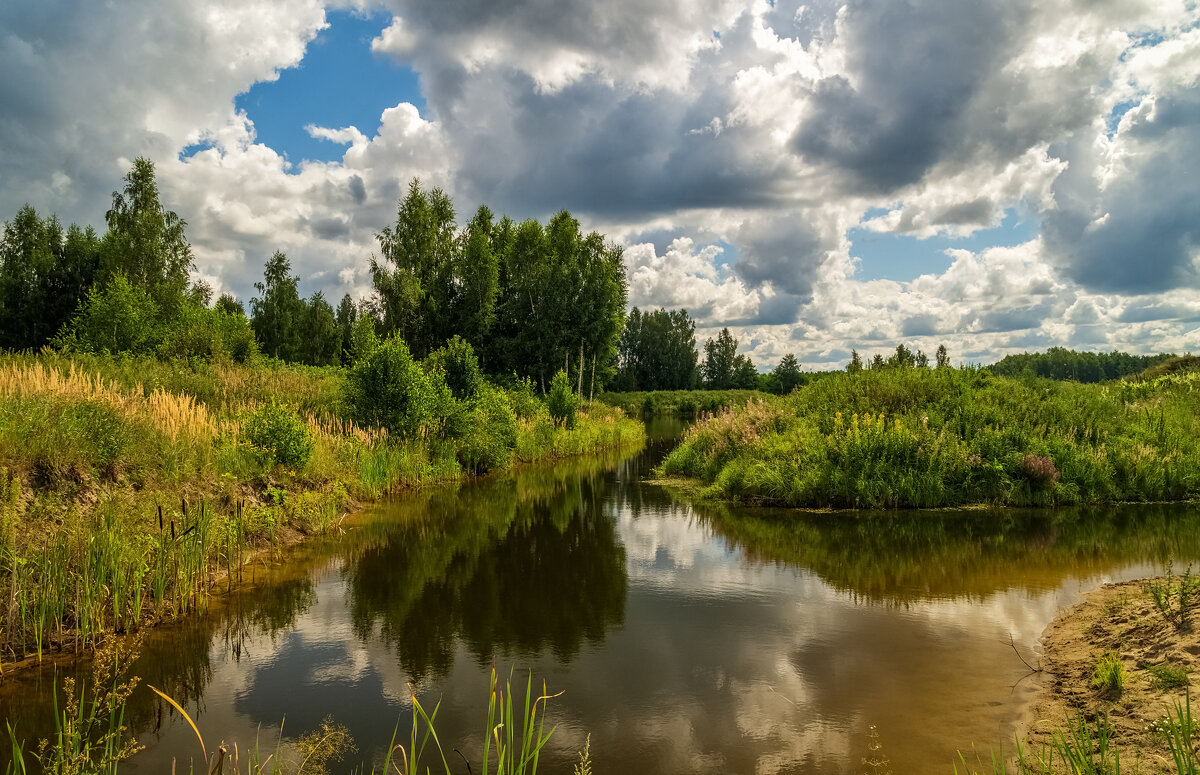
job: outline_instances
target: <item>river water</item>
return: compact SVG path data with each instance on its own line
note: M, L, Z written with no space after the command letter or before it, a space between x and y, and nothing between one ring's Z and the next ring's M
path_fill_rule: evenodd
M437 730L447 752L456 748L479 769L491 669L523 688L529 673L555 693L546 718L555 726L540 771L567 774L589 735L596 773L858 773L865 757L886 758L893 773L951 773L957 750L1012 744L1016 724L1039 680L1020 659L1037 665L1039 634L1058 611L1101 583L1156 573L1170 557L1178 568L1200 559L1200 512L1193 506L1147 506L1086 510L812 514L695 504L645 480L681 428L676 422L658 421L646 451L522 469L510 475L413 493L358 514L343 535L297 546L244 589L214 600L209 615L148 632L133 672L185 705L211 749L220 741L273 749L283 720L283 756L293 755L291 742L329 716L350 730L359 750L332 771L380 761L395 731L407 742L413 692L429 709L440 702ZM199 755L199 745L186 723L142 684L129 701L130 724L145 748L124 770L158 774ZM50 688L69 667L5 677L0 685L0 714L28 740L47 734ZM462 758L450 753L453 771L468 772Z

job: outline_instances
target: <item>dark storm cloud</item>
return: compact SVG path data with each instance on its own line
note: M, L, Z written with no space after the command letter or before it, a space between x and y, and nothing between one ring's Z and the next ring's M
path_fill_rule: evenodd
M1141 301L1128 305L1115 320L1125 323L1134 323L1151 322L1165 320L1197 320L1198 309L1178 304L1164 304L1151 301Z
M828 76L816 85L811 112L793 136L791 148L811 164L829 166L843 174L845 189L863 193L886 193L919 180L949 149L962 140L958 121L989 74L1001 63L1013 29L1007 18L1015 6L995 0L969 4L951 0L915 0L911 2L855 2L844 16L852 72L859 81L855 87L845 75Z
M348 183L348 187L351 198L355 204L360 205L364 203L367 195L365 184L362 178L357 174L351 176Z
M317 237L322 239L333 240L347 236L350 232L350 225L347 220L337 217L330 217L316 220L310 224L311 232Z
M901 327L901 335L905 337L911 337L930 336L939 332L938 319L936 315L915 315L904 320Z
M1073 162L1055 183L1054 192L1059 208L1045 213L1043 231L1046 243L1071 278L1087 289L1126 294L1152 293L1200 285L1195 258L1200 252L1200 177L1196 172L1196 149L1200 147L1200 97L1193 91L1185 97L1158 100L1153 115L1139 117L1125 140L1137 153L1139 164L1113 179L1101 190L1090 168ZM1058 152L1069 160L1084 153L1085 137L1064 145Z
M741 258L734 267L737 274L748 284L756 287L768 282L776 289L792 296L802 303L807 303L811 297L812 286L816 273L832 244L827 244L817 230L797 215L779 217L767 223L744 227L738 241L742 251ZM794 309L792 317L797 317Z
M993 310L980 313L975 319L972 330L977 333L997 333L1039 328L1052 312L1052 304L1048 302L1008 309Z

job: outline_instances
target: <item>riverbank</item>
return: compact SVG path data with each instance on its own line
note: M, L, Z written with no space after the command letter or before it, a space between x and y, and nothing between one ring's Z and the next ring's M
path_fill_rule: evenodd
M214 585L233 586L251 561L311 535L329 533L349 510L390 493L474 476L482 454L496 468L643 443L644 427L613 409L598 405L581 411L572 424L554 422L544 402L527 390L486 387L489 404L464 409L466 430L457 435L430 430L405 438L351 422L345 409L346 370L261 363L254 366L165 363L157 360L45 354L0 356L0 675L18 664L37 663L53 652L87 650L111 633L124 633L201 608Z
M1061 741L1082 730L1090 735L1087 746L1075 746L1092 762L1105 757L1110 768L1119 754L1122 770L1156 773L1195 772L1178 766L1171 746L1171 734L1187 733L1189 739L1186 746L1193 768L1197 762L1192 744L1200 730L1189 729L1188 696L1200 671L1200 628L1196 628L1196 577L1174 575L1106 585L1088 594L1080 603L1062 613L1043 631L1042 686L1023 723L1027 756L1043 758L1054 749L1061 766Z
M834 375L805 386L786 397L755 400L697 423L659 468L659 476L697 479L705 497L794 507L827 508L927 508L971 505L1054 506L1066 504L1190 500L1200 494L1200 370L1177 371L1152 379L1085 385L1047 380L998 378L981 368L893 368Z

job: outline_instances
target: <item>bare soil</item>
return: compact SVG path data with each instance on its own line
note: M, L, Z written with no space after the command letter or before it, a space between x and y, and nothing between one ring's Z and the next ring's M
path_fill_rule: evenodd
M1164 738L1152 732L1151 725L1179 703L1186 703L1186 687L1164 688L1149 668L1164 665L1187 671L1189 686L1194 686L1200 671L1200 623L1193 603L1188 622L1181 625L1176 615L1170 619L1157 608L1146 586L1151 582L1164 583L1166 578L1109 584L1087 595L1079 604L1061 613L1043 632L1042 686L1025 719L1026 739L1031 751L1040 752L1056 731L1062 731L1081 716L1091 722L1107 717L1121 756L1122 770L1153 773L1172 769L1174 764ZM1123 690L1109 694L1092 684L1097 659L1110 651L1118 654L1126 672Z

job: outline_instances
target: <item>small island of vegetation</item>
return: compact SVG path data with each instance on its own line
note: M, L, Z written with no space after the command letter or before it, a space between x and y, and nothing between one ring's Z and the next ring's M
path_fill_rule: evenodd
M1189 357L1159 364L1143 378L1090 384L1035 378L999 377L980 367L951 368L948 360L933 368L913 364L902 344L892 363L873 368L852 368L817 381L785 397L757 399L696 424L660 467L662 475L700 480L705 496L810 508L841 507L915 508L980 504L1047 506L1090 502L1184 500L1200 495L1200 375Z

